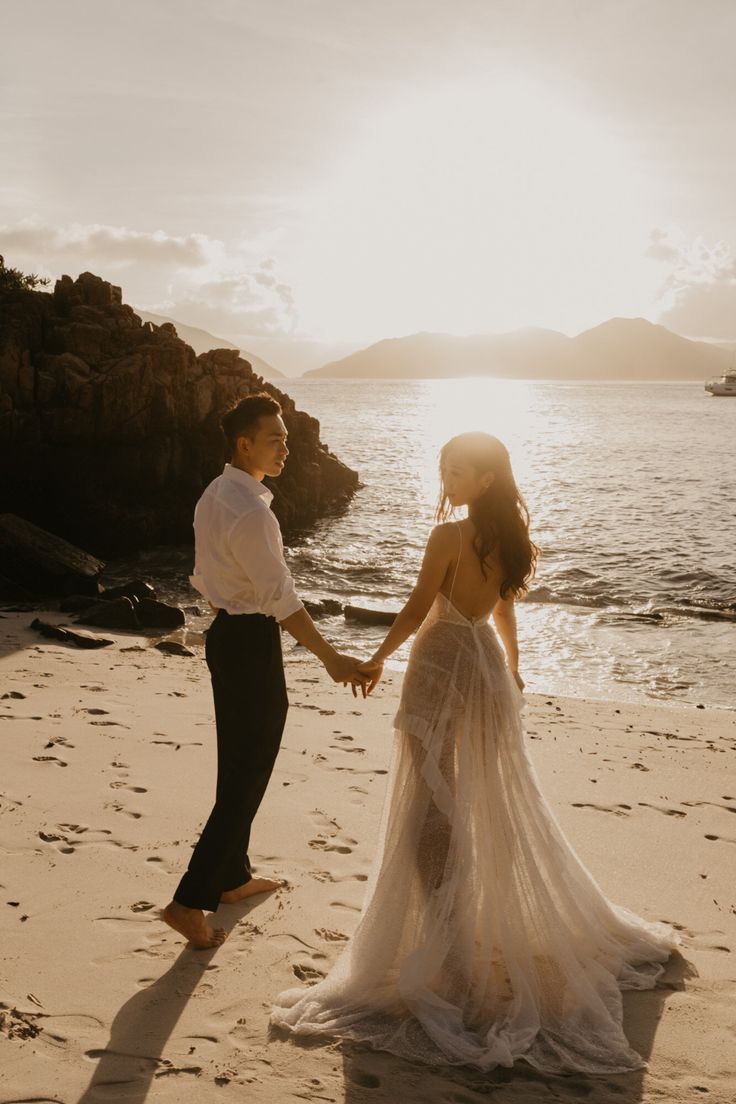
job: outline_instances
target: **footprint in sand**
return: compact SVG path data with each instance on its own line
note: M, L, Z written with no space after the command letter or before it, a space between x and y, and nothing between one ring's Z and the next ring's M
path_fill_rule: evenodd
M679 817L683 817L687 815L686 813L680 810L655 805L645 802L638 802L637 805L644 807L648 807L661 812L666 815Z
M337 821L319 809L315 809L311 811L310 816L315 826L328 829L333 828L337 830L341 827Z
M705 834L705 839L712 841L716 841L736 843L736 839L728 837L721 837L717 835L713 834Z
M323 971L310 964L297 963L292 966L292 970L295 976L300 980L315 984L326 976Z
M342 843L338 842L339 837L333 842L329 839L318 837L308 841L308 845L312 848L322 850L326 852L336 852L340 854L351 854L353 849L350 844L354 845L358 842L347 837L343 837L346 841Z
M316 935L327 942L335 942L346 941L349 937L344 933L340 931L331 929L322 928L318 929L314 929Z
M601 811L612 813L619 816L628 816L632 806L624 804L616 806L607 806L590 803L584 803L576 802L571 803L573 807L580 808L589 808Z
M122 781L116 781L109 784L109 787L115 789L119 789L123 788L135 793L146 793L148 792L146 788L137 786L132 786Z
M110 846L133 851L139 850L136 845L126 844L114 839L102 839L78 838L89 830L105 836L112 836L111 830L105 829L92 830L85 826L56 825L61 831L68 830L70 834L58 834L39 831L38 836L44 842L52 844L58 852L65 854L73 854L79 847L102 846Z
M389 772L385 769L358 769L346 766L334 766L330 769L337 771L348 771L353 774L372 775L385 775Z
M721 803L709 801L683 801L681 804L691 807L710 805L717 808L721 808L732 813L736 813L736 806L721 805ZM734 798L724 797L724 800L734 800Z
M348 748L340 747L337 745L329 745L335 750L339 750L345 753L350 753L365 754L366 749L361 747Z
M68 763L54 756L45 756L41 755L32 757L33 761L42 762L52 762L61 767L68 767Z
M140 819L143 814L129 810L116 801L111 803L106 803L104 807L107 809L111 809L115 812L123 814L134 819Z
M81 711L87 713L91 715L105 715L109 714L109 711L101 708L93 707L86 708L82 708Z

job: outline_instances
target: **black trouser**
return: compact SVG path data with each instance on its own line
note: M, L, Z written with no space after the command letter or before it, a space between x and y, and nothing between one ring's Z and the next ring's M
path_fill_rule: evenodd
M215 804L193 852L189 866L173 897L181 905L215 912L222 892L237 888L252 878L248 853L251 826L268 784L280 745L288 708L279 626L276 620L261 614L230 615L220 609L206 636L205 654L213 686L217 737L217 784Z

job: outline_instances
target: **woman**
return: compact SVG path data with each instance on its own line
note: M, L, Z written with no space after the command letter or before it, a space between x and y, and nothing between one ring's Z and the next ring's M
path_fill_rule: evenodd
M540 1071L610 1073L644 1067L647 1063L629 1046L622 1029L622 988L652 988L681 937L666 924L647 921L609 901L569 844L545 799L523 740L514 599L525 592L539 551L528 536L528 512L514 480L507 451L497 439L481 432L455 436L441 451L440 523L459 505L469 507L465 520L439 524L431 533L415 590L367 666L376 684L384 660L417 628L394 721L394 749L376 856L356 932L328 976L310 989L290 989L277 997L270 1021L297 1034L348 1038L427 1064L467 1064L486 1071L522 1058ZM491 613L506 656L488 620Z

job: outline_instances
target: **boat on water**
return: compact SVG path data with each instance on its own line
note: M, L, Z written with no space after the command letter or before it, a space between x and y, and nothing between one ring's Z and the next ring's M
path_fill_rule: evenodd
M736 370L726 372L721 378L708 381L704 385L705 390L714 396L727 396L736 397Z

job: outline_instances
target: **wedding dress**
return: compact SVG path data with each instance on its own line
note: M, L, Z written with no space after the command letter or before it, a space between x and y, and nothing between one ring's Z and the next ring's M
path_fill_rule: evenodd
M394 743L377 849L357 929L327 977L311 988L292 988L277 996L270 1022L300 1035L350 1039L410 1059L433 1064L466 1064L485 1071L523 1059L541 1072L613 1073L646 1067L646 1061L630 1047L623 1032L621 989L652 989L681 937L666 923L648 921L609 900L575 852L546 801L526 747L521 718L523 698L507 666L503 650L488 619L468 619L447 598L439 592L412 645L395 722Z

